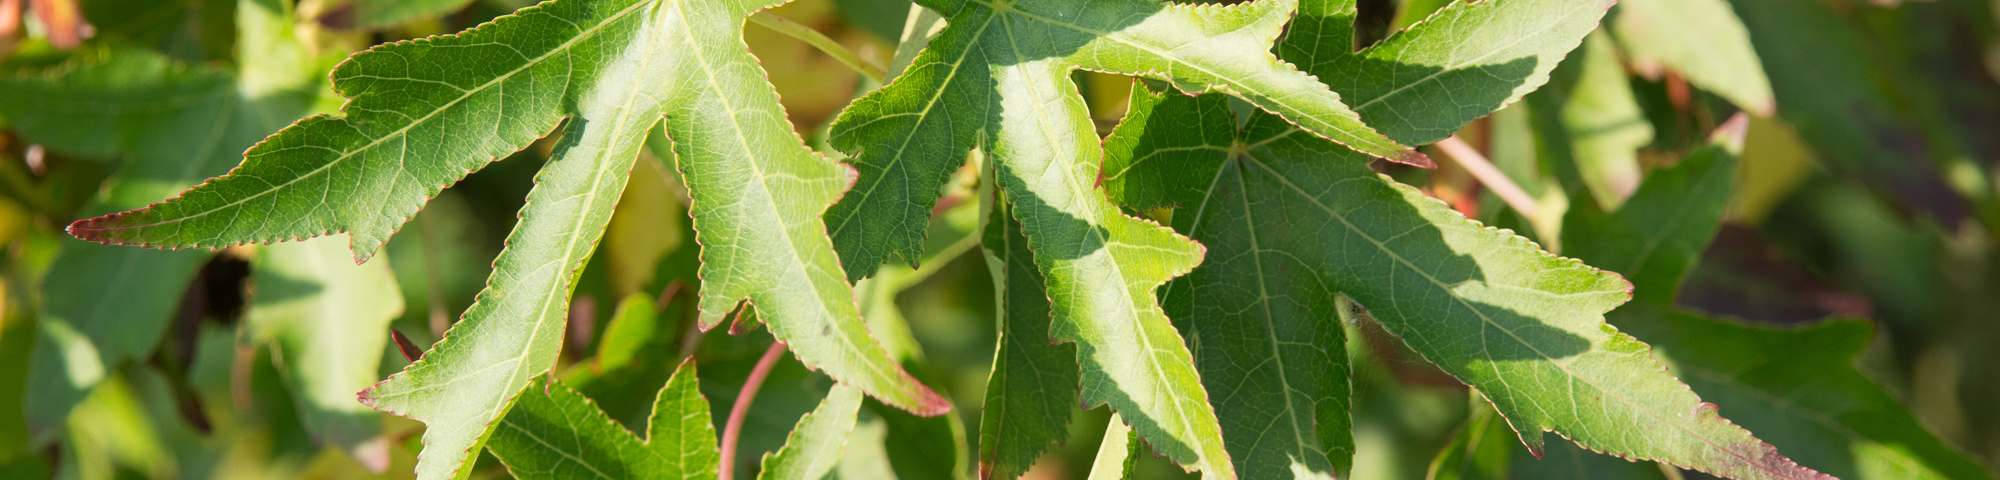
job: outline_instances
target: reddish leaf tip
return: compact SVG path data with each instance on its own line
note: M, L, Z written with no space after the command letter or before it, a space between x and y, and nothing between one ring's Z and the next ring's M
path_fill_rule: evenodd
M1394 155L1389 157L1383 157L1387 160L1393 162L1425 169L1433 169L1437 168L1436 164L1427 156L1412 149L1406 149L1398 152Z

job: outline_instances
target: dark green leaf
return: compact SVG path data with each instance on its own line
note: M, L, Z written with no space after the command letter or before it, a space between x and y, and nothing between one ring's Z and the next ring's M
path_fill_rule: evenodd
M699 393L694 363L685 361L659 392L643 441L612 420L590 400L560 383L539 376L501 422L489 447L515 477L527 479L617 478L622 479L713 479L719 466L716 434L710 423L709 405Z

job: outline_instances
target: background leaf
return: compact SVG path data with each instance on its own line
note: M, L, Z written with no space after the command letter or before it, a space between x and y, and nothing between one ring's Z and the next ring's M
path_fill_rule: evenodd
M312 99L313 75L290 31L271 26L289 21L290 10L274 1L245 0L237 11L246 48L239 52L246 67L237 74L182 67L149 52L113 48L52 73L0 79L0 115L30 120L14 122L20 132L57 150L87 155L123 154L130 158L117 183L96 195L84 214L111 212L142 206L228 169L242 150L289 121L306 113ZM28 426L39 438L46 439L85 395L120 363L153 351L187 283L206 256L200 253L151 251L68 241L52 269L56 272L42 288L48 292L28 380Z
M299 415L306 429L328 444L339 446L374 471L387 469L389 462L388 439L381 436L381 421L375 411L355 401L354 394L373 384L389 338L387 332L390 321L401 315L404 305L392 274L382 261L356 266L336 238L262 246L252 264L255 298L244 316L253 337L274 342L273 355L297 395Z
M789 480L808 480L821 478L833 469L852 432L862 397L860 390L837 383L818 408L801 418L788 437L784 447L764 457L758 479Z

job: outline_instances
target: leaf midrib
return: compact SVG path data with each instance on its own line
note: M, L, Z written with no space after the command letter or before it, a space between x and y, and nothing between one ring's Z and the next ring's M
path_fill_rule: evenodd
M1258 303L1263 309L1266 338L1270 343L1273 361L1277 364L1276 372L1281 385L1281 396L1284 400L1285 412L1291 421L1284 426L1293 432L1296 449L1293 453L1308 460L1313 456L1306 448L1308 444L1299 427L1299 416L1297 407L1293 403L1292 395L1294 391L1279 340L1276 336L1276 329L1274 316L1270 306L1271 297L1266 283L1262 260L1262 251L1257 232L1257 225L1254 210L1250 204L1248 195L1240 196L1245 210L1244 221L1251 245L1249 251L1252 263L1256 268L1258 295ZM1243 175L1236 175L1240 191L1248 192L1247 183Z
M155 222L97 229L107 231L139 229L188 221L240 205L283 189L308 178L317 176L339 164L351 159L357 152L370 150L391 138L404 136L410 130L471 97L542 62L559 53L565 53L578 42L596 35L598 31L628 15L642 6L657 3L653 1L639 1L581 32L574 37L540 56L525 62L520 66L477 87L467 90L459 97L394 131L375 139L363 146L342 151L339 156L314 169L285 182L277 184L229 203L199 212ZM444 35L439 38L456 38L463 34Z

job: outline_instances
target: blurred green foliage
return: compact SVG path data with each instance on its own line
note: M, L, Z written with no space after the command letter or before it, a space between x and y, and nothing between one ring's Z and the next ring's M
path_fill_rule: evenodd
M1376 161L1372 167L1486 224L1514 230L1554 252L1619 272L1638 285L1638 299L1611 315L1611 324L1645 342L1702 397L1803 465L1846 478L1990 478L2000 445L2000 249L2000 0L1627 0L1556 69L1548 86L1456 132L1535 202L1524 212L1456 161L1428 171ZM436 341L480 291L557 134L480 170L440 194L365 266L323 261L345 253L336 239L177 253L89 244L62 232L71 221L157 201L235 165L244 149L299 117L340 106L319 76L349 54L377 44L459 31L525 6L521 1L234 0L80 0L90 36L79 48L58 48L46 19L33 15L0 30L0 225L0 478L411 478L423 424L336 402L361 376L379 380L409 364L390 339L391 329L421 348ZM857 302L891 356L958 407L946 417L921 418L870 399L836 406L831 379L786 356L772 367L744 420L734 470L756 473L806 413L826 405L859 410L837 461L818 467L839 478L964 478L978 475L988 383L1009 305L979 249L983 179L976 165L957 174L931 221L925 256L915 269L893 264L856 286ZM683 179L656 161L641 161L572 296L571 316L548 407L588 405L631 432L644 432L676 367L689 358L718 432L773 337L755 326L739 333L695 329L698 253ZM1538 460L1490 404L1366 316L1340 312L1351 384L1352 452L1342 478L1703 478L1701 473L1596 454L1554 437ZM805 43L753 25L745 31L798 131L821 147L832 119L851 100L879 86ZM889 65L913 13L902 0L800 0L772 12L820 30L869 62ZM1023 478L1083 478L1091 473L1113 414L1066 400L1066 440L1038 458ZM1662 224L1643 209L1699 205L1714 217L1646 260L1613 243ZM1444 0L1360 1L1358 43L1372 44L1452 3ZM1130 79L1089 72L1075 77L1105 135L1131 102ZM1736 160L1700 173L1712 132L1745 113ZM1179 467L1139 445L1128 478L1191 478ZM60 98L51 79L88 83L89 65L112 65L96 98ZM83 351L56 346L78 335L118 338L123 344ZM472 476L507 478L501 459L485 455ZM1687 188L1696 172L1724 185L1695 199ZM294 281L314 267L352 285ZM235 121L214 120L226 108L251 113ZM1726 349L1784 358L1706 355ZM1789 425L1800 410L1821 421ZM79 322L76 309L105 316ZM1136 212L1167 220L1179 212ZM1618 269L1637 260L1645 273Z

